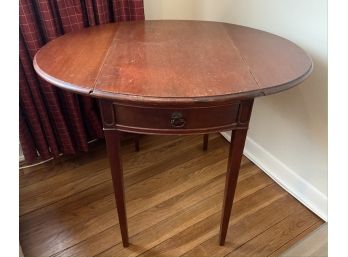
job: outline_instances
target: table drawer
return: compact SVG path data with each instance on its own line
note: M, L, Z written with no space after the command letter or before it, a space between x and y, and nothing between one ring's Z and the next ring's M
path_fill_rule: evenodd
M249 112L251 112L251 105L246 105L241 101L237 101L226 105L201 107L171 107L141 106L136 106L114 103L107 108L103 104L102 106L104 129L114 128L125 131L139 133L151 133L174 134L178 133L182 134L210 132L217 131L222 131L239 126L246 127L249 120ZM248 115L243 122L243 116ZM112 112L108 111L111 107ZM247 108L244 106L250 106Z

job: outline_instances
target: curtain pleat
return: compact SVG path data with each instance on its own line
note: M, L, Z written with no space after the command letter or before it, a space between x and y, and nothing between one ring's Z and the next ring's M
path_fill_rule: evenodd
M103 132L98 107L94 99L87 96L82 96L61 90L48 83L37 76L32 65L33 58L38 50L46 43L64 34L86 27L118 21L144 20L143 0L19 0L19 54L20 64L19 81L20 101L19 128L20 140L25 159L28 163L57 156L61 153L66 154L73 154L79 151L88 151L88 141L97 138L103 138Z

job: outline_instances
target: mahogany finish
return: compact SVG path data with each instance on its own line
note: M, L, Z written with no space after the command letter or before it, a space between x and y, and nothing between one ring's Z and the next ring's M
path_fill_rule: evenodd
M129 245L128 238L128 232L127 223L125 202L124 195L124 191L123 172L121 159L120 154L120 137L119 132L115 131L104 131L105 138L106 140L107 152L109 156L110 165L112 177L116 203L121 233L123 245L126 247Z
M300 48L286 39L261 31L241 26L223 23L196 21L147 21L143 22L124 22L98 26L67 34L45 45L34 57L34 68L41 77L51 83L64 89L98 98L100 106L110 162L120 226L124 247L129 245L124 194L122 165L119 153L119 131L148 134L204 134L203 150L207 150L208 140L207 133L228 130L233 130L229 156L220 233L220 245L224 244L231 212L238 174L254 99L255 97L279 92L294 86L303 81L312 72L312 62L309 56Z
M243 104L248 100L240 101L236 101L229 105L205 107L186 107L178 108L170 107L166 108L152 107L142 107L126 105L108 100L104 100L100 102L108 107L102 107L102 109L110 108L110 119L105 117L104 129L116 129L129 132L152 134L186 134L220 131L228 130L233 128L245 126L244 121L240 121L240 114Z
M54 85L60 86L65 89L78 93L85 94L89 94L93 90L96 79L103 61L113 39L117 26L114 24L108 24L99 27L95 26L71 33L66 34L56 39L51 41L38 51L34 58L34 68L41 77Z
M235 99L243 96L252 97L278 92L300 83L309 75L312 68L312 61L302 49L286 39L258 30L231 24L199 21L148 21L144 22L133 22L117 23L83 29L84 30L67 34L48 43L35 55L34 66L39 75L53 84L66 89L102 98L136 102L147 102L162 103L211 101Z

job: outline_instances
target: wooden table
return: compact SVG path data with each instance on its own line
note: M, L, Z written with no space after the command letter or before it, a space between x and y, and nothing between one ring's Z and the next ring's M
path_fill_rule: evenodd
M230 147L220 231L220 245L224 244L229 222L238 175L253 104L254 98L279 92L290 88L302 82L312 72L312 62L309 56L300 48L286 39L261 31L241 26L224 23L196 21L146 21L108 24L89 28L67 34L48 43L36 55L34 59L35 70L42 78L56 86L73 92L98 98L100 105L115 194L117 208L123 243L125 247L129 245L126 213L122 165L120 154L120 131L145 134L173 134L177 135L190 134L205 134L233 129Z

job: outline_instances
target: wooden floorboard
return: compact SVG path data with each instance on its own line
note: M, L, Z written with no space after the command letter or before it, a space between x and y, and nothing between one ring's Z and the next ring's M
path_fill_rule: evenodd
M320 225L317 223L308 229L312 232L304 237L301 235L298 237L304 238L300 241L297 241L295 245L291 241L292 246L284 252L282 249L283 247L277 250L282 252L281 257L300 256L298 255L307 256L328 256L328 222ZM286 246L289 247L289 243L287 243ZM275 251L274 254L277 254ZM279 255L272 255L277 256ZM291 240L294 241L296 240Z
M254 256L278 255L323 223L320 219L292 197L245 157L243 159L226 244L222 247L218 245L218 236L229 144L218 134L210 135L208 151L202 151L202 136L142 136L141 141L141 152L135 152L131 140L122 144L122 156L124 161L127 213L129 225L130 248L122 248L110 172L104 144L100 141L91 146L91 151L77 156L65 156L41 165L20 170L20 240L25 256L212 256L239 256L243 255Z
M292 249L292 248L295 244L296 247L296 243L302 243L303 239L304 239L309 236L317 229L324 225L326 225L322 223L322 220L319 220L307 229L302 232L295 237L291 238L292 239L288 241L284 243L284 244L271 254L268 256L282 256L287 252ZM313 244L310 246L314 248L319 246L319 247L326 243L324 239L322 242L315 242L314 241L315 245ZM303 251L301 255L304 256L309 256L307 251ZM327 252L319 255L317 256L327 256ZM295 255L287 255L290 256L297 256ZM299 255L301 254L296 254Z

